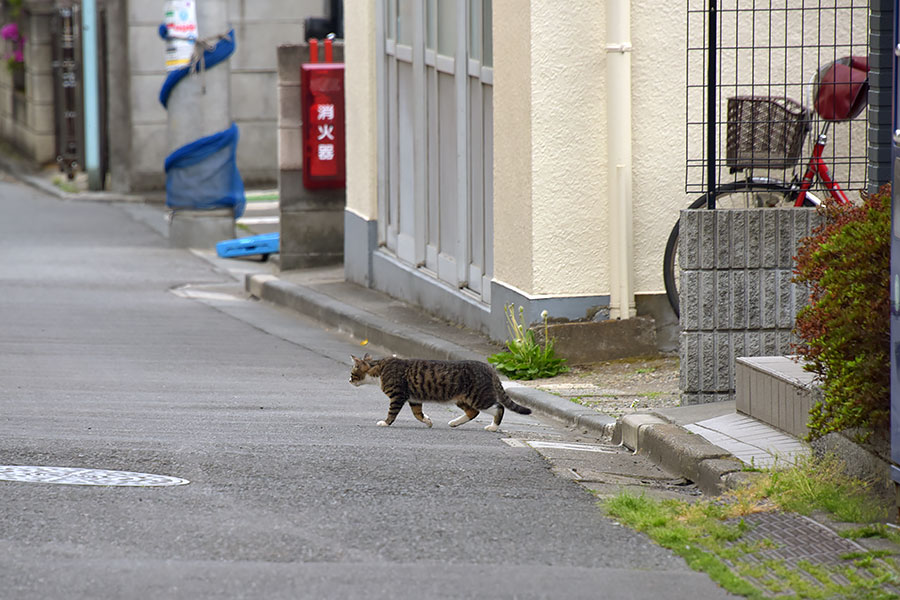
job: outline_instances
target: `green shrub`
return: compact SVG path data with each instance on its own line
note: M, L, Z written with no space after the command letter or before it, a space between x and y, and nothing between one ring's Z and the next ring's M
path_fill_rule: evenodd
M889 298L891 201L890 186L884 186L876 194L864 195L862 205L839 205L829 199L820 208L826 222L802 241L795 262L794 281L809 286L810 303L798 313L794 332L803 341L793 349L806 361L805 369L819 375L825 398L812 408L809 425L811 439L832 432L861 427L861 439L868 439L874 431L888 426L890 413Z
M513 379L523 379L528 380L554 376L569 370L565 363L565 359L555 356L554 344L548 333L548 315L546 310L541 313L544 326L544 339L543 346L536 341L534 331L526 327L523 307L519 307L520 324L516 318L514 306L511 304L504 307L507 318L507 324L511 337L507 342L508 352L503 352L488 356L487 361L496 366L497 371Z

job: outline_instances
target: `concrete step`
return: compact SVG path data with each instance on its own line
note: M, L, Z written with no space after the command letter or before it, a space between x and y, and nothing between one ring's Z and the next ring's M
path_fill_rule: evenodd
M818 391L813 374L803 369L803 365L790 356L768 356L764 357L740 357L736 359L735 374L735 392L736 410L740 413L747 415L783 431L794 437L802 439L808 435L807 424L810 410L815 402Z

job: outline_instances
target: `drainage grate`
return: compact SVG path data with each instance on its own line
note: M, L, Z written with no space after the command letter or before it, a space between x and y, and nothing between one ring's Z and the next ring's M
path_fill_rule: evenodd
M788 581L785 573L794 573L804 579L805 585L814 591L824 593L826 583L835 586L847 586L857 582L868 582L872 585L879 585L873 579L874 575L862 564L857 564L853 558L866 554L865 548L853 540L842 538L827 527L801 515L775 512L753 514L743 517L744 522L750 525L750 529L744 533L740 540L726 545L736 547L761 543L759 549L748 552L741 552L737 558L725 562L761 591L765 597L780 597L798 583ZM899 590L888 582L879 586L887 594L897 594Z
M176 477L154 474L96 469L64 467L38 466L0 466L0 480L8 481L38 483L47 483L71 485L145 487L175 486L189 484L188 480Z

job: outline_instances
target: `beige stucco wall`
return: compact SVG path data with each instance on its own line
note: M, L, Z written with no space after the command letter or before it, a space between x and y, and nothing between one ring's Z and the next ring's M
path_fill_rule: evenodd
M609 294L610 274L607 186L606 37L606 2L587 0L552 2L532 0L526 13L520 0L494 0L494 82L495 148L494 157L495 279L533 296L568 296ZM634 263L635 293L662 292L662 257L668 233L687 200L683 190L684 158L684 8L681 4L632 5L632 104Z
M346 190L346 208L366 220L377 219L377 170L378 166L377 149L376 20L375 3L370 0L350 0L344 15L345 38L346 166L347 177Z
M603 6L591 0L547 3L535 0L526 9L520 0L495 0L494 5L494 278L529 295L586 295L601 292L607 278L605 172Z
M562 3L533 0L532 5L531 32L531 91L533 204L534 237L532 242L534 262L533 294L589 295L604 291L599 284L608 280L605 158L606 154L605 65L605 4L594 0L570 0Z
M533 224L531 78L531 8L521 0L493 0L493 54L494 76L493 92L494 148L493 224L494 228L494 278L526 292L533 290Z
M678 218L680 210L690 204L684 190L685 140L685 94L686 12L684 3L650 3L632 2L632 67L634 275L635 293L664 293L662 274L663 256L669 233Z

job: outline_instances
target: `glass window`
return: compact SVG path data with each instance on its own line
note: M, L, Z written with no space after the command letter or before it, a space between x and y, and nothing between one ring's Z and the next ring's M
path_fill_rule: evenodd
M443 55L448 56L455 56L456 48L457 0L437 0L437 21L438 43L438 52Z
M469 58L476 59L481 59L481 54L482 36L481 32L482 10L482 0L469 0L468 5L469 20L468 45Z
M436 21L437 17L435 4L437 0L426 0L426 49L434 50L436 46L436 39L437 35L436 26Z
M388 0L385 2L386 22L385 34L387 39L395 39L396 7L396 0Z
M482 62L484 66L492 66L492 0L483 0L483 8L482 31L483 47Z
M397 43L408 45L412 45L414 33L414 0L398 0L397 29Z

